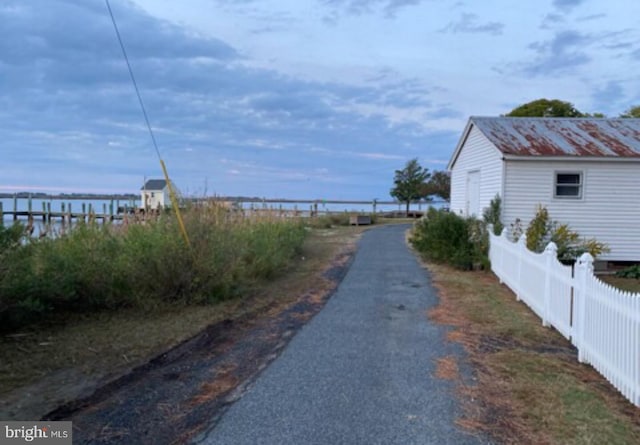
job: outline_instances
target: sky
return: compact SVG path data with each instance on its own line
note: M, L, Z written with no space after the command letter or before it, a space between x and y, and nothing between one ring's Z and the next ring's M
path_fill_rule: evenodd
M162 156L172 179L183 194L302 199L389 199L394 173L414 157L430 171L445 170L469 116L496 116L537 98L569 100L582 112L601 112L613 118L640 101L640 2L625 0L482 0L109 0ZM0 13L0 192L137 193L145 178L162 178L162 171L104 0L1 0Z

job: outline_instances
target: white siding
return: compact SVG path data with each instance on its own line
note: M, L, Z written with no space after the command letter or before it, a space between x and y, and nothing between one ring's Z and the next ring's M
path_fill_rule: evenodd
M538 204L546 206L552 219L562 223L566 223L583 237L596 239L609 245L611 252L598 257L603 260L640 261L640 164L624 162L570 162L506 161L505 192L503 198L503 221L507 227L519 217L525 226L533 218ZM583 195L581 199L554 198L554 175L556 171L583 172Z
M140 207L143 208L147 207L147 208L155 210L155 209L167 207L170 201L168 191L168 187L166 187L162 190L143 190L141 193L141 202Z
M473 124L466 140L463 145L451 171L451 195L450 208L452 212L466 216L467 210L467 179L469 172L479 171L480 180L479 207L481 212L487 207L496 194L501 194L502 186L502 162L500 153Z

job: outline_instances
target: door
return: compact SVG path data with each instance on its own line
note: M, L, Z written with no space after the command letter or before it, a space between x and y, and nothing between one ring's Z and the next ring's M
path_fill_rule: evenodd
M467 178L466 197L466 215L471 216L480 217L480 171L477 170L468 172Z

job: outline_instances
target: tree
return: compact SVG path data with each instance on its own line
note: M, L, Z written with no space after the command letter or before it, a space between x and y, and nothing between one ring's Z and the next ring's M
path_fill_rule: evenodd
M619 116L622 118L640 118L640 105L636 105L631 107L622 114Z
M406 163L405 167L401 170L395 170L394 186L390 191L390 195L399 201L406 203L406 213L408 216L410 203L425 196L423 190L425 183L431 176L427 168L420 166L417 159L412 159Z
M434 171L429 180L422 187L421 194L424 196L429 196L434 195L439 197L446 201L450 201L450 174L446 171Z
M504 116L513 117L585 117L586 115L578 110L569 102L561 101L556 99L550 100L542 98L519 106L515 108Z

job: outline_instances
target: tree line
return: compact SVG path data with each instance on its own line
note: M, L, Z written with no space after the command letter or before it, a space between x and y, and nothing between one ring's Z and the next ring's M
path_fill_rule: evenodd
M604 114L598 112L594 113L584 113L575 108L573 104L569 102L556 99L548 99L542 98L526 103L515 108L505 115L508 117L574 117L578 118L583 117L588 117L603 118L608 117ZM629 108L618 116L620 118L640 118L640 104Z

